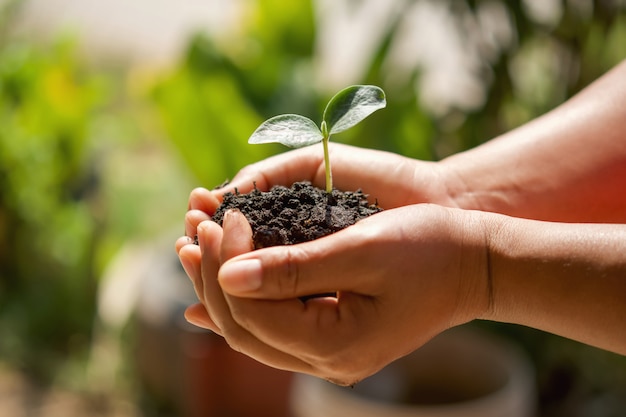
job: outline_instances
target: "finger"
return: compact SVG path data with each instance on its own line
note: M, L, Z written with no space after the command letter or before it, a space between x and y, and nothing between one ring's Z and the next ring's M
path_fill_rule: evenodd
M338 318L343 316L344 322L350 316L345 313L339 314L336 309L337 299L310 300L306 306L299 300L292 300L279 303L268 303L231 297L230 303L226 303L218 297L221 292L217 287L210 298L206 289L201 299L208 299L207 305L211 313L201 304L191 305L184 314L189 323L211 330L220 335L224 335L223 327L227 328L228 341L234 348L268 365L287 370L312 374L329 379L337 379L338 375L332 374L332 367L319 366L313 367L301 355L312 361L309 357L337 357L330 344L320 342L340 335L339 331L335 330ZM212 242L206 242L207 233L215 235L214 223L208 222L200 227L199 240L200 246L190 245L180 253L185 268L191 277L198 277L197 260L201 247L205 254L217 239L213 237ZM239 316L244 317L242 321L252 333L245 328L237 329L239 323L235 322L230 311L233 307ZM247 317L256 317L258 322L248 322ZM286 316L291 319L285 323L297 326L283 326ZM194 286L202 289L202 280ZM219 316L221 325L212 318ZM353 338L338 337L342 340L353 340ZM205 267L204 271L211 271L212 267ZM214 231L205 233L205 227ZM300 318L297 322L290 318ZM327 336L318 337L323 334Z
M255 184L261 190L268 190L275 185L282 185L289 186L295 182L305 180L319 186L324 185L323 153L308 147L283 153L247 166L240 170L228 185L218 192L222 193L232 191L236 188L240 192L245 193L251 191Z
M221 331L211 318L207 312L205 307L201 303L197 303L190 306L186 309L184 315L186 320L190 323L198 327L204 328L212 331L217 334L221 335Z
M209 316L213 323L221 332L231 347L250 356L263 363L281 369L312 374L314 370L308 364L293 356L280 351L260 341L247 331L239 326L233 319L230 313L229 307L217 282L216 275L220 264L216 261L220 255L222 229L212 221L202 222L198 227L198 238L202 256L201 268L204 285L204 297L206 301L205 305ZM215 235L221 235L218 240Z
M210 216L212 216L221 202L219 198L220 194L212 192L205 188L199 187L191 191L189 199L188 208L190 210L198 210L202 211Z
M191 238L195 238L197 234L197 229L198 225L204 221L210 220L210 216L206 212L196 209L192 209L185 214L185 234Z
M222 260L227 260L233 257L253 250L252 233L251 227L243 214L237 210L230 210L225 213L223 223ZM234 297L224 294L227 303L232 316L233 310L246 311L253 311L254 307L250 300ZM290 308L299 311L303 309L302 304L298 299L296 302L291 304ZM245 322L246 315L244 313L243 318ZM243 308L244 304L248 308ZM254 335L256 339L259 335ZM284 315L280 318L284 319Z
M221 288L227 293L239 297L273 299L286 299L302 297L314 294L330 293L338 291L346 291L376 296L376 281L371 275L375 268L368 267L369 263L375 262L376 248L383 243L376 240L376 228L367 229L365 225L357 224L334 234L314 241L296 245L266 248L242 255L225 262L219 270L218 277Z
M222 228L216 223L212 221L205 221L200 223L197 229L198 235L198 244L200 251L200 273L202 284L202 293L201 300L203 300L208 313L215 324L221 328L223 317L229 317L230 313L225 301L221 290L216 284L216 279L220 264L220 248L223 235Z
M416 200L414 190L419 183L418 189L431 189L430 184L440 181L431 168L424 167L416 178L415 160L388 152L368 150L341 144L331 143L329 148L330 158L333 162L334 184L338 190L354 190L361 189L373 199L377 200L381 207L390 208L426 201L434 196L424 196ZM245 167L236 175L228 186L216 192L221 193L232 191L236 188L243 193L251 191L255 183L260 190L266 191L275 185L289 186L298 181L309 181L314 185L321 188L325 187L325 170L322 152L312 147L306 147L281 154ZM397 178L410 178L410 181L398 182ZM363 170L362 166L367 166L368 170Z
M223 229L223 239L221 249L221 258L222 263L235 256L243 254L252 251L254 247L252 236L252 229L245 216L238 210L229 210L225 213L222 225Z
M267 345L312 365L318 375L336 382L352 383L375 372L383 365L370 357L355 357L354 346L361 346L367 351L375 343L376 335L375 329L384 327L384 323L374 314L380 307L375 299L350 294L344 298L315 298L304 303L298 300L281 301L241 299L230 297L237 302L231 302L231 311L237 323Z
M187 245L192 244L194 243L194 239L187 235L177 239L175 243L175 248L177 255L183 247Z
M200 267L201 255L199 247L193 244L191 245L186 245L180 249L178 254L182 266L193 285L196 295L200 301L204 303L204 287Z
M223 223L223 236L221 248L221 262L241 254L249 252L253 250L252 233L251 227L243 214L238 210L229 210L224 214ZM229 311L232 307L233 299L226 294L223 295L229 307ZM222 292L221 287L216 287Z

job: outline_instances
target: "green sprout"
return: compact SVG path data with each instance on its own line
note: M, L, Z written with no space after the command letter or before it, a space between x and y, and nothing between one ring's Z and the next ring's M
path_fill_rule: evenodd
M323 143L326 180L326 191L330 194L333 188L328 146L330 136L348 129L354 126L377 110L386 107L385 93L380 87L368 85L355 85L343 89L330 99L324 111L321 125L319 129L315 122L308 118L297 114L285 114L272 117L261 124L250 137L248 143L252 144L275 143L280 143L289 147L298 148L321 142Z

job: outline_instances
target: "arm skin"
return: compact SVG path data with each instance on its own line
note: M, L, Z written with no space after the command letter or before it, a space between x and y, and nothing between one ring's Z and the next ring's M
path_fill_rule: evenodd
M449 178L457 178L448 182L450 195L458 207L496 212L518 217L565 222L626 223L626 60L575 97L551 112L477 148L449 157L440 164L450 172Z
M226 217L223 229L209 220L225 192L235 187L245 193L255 180L260 189L305 179L323 187L322 153L310 148L289 152L244 168L224 191L193 190L185 219L186 236L178 240L175 247L201 301L187 310L188 321L221 333L234 348L275 367L313 374L345 385L372 374L391 361L416 349L440 331L478 318L530 326L626 355L626 121L626 63L622 63L567 103L532 122L472 150L461 153L437 163L416 161L401 156L338 145L331 147L337 188L354 189L362 185L386 210L336 234L304 244L251 251L251 231L244 217L234 211ZM300 302L301 295L339 291L340 297ZM189 237L198 234L200 246L192 245Z
M574 224L534 221L501 216L498 220L490 226L489 251L489 275L492 291L492 304L480 318L501 322L515 323L539 329L621 354L626 356L626 225L602 224Z

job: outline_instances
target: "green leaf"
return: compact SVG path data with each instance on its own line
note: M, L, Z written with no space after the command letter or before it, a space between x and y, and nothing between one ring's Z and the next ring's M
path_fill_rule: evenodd
M354 126L374 112L386 106L385 92L377 86L365 85L356 85L345 88L335 95L329 102L324 111L323 120L327 126L329 135L341 132Z
M285 114L273 117L262 123L249 138L248 143L252 144L279 143L290 147L297 148L320 142L324 139L320 130L314 122L306 117L294 114Z

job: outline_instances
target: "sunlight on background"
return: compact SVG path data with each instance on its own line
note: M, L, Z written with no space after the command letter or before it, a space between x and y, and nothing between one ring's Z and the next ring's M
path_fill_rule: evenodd
M344 142L434 161L479 144L540 115L563 102L626 56L626 1L556 0L497 1L373 0L315 0L311 2L232 0L108 0L0 0L0 416L145 416L194 415L191 409L207 402L187 388L191 378L214 384L199 368L216 364L205 356L209 345L226 362L239 360L182 321L182 310L194 297L173 250L174 239L182 233L188 193L195 186L215 187L247 164L284 150L279 147L249 147L246 139L263 119L281 113L299 113L315 119L331 94L348 84L371 83L386 89L389 109L339 139ZM541 415L620 415L626 412L624 391L626 367L622 358L525 329L496 326L490 330L513 337L529 352L537 365ZM232 366L230 375L215 373L238 387L243 377ZM264 377L284 384L283 376L254 367Z

